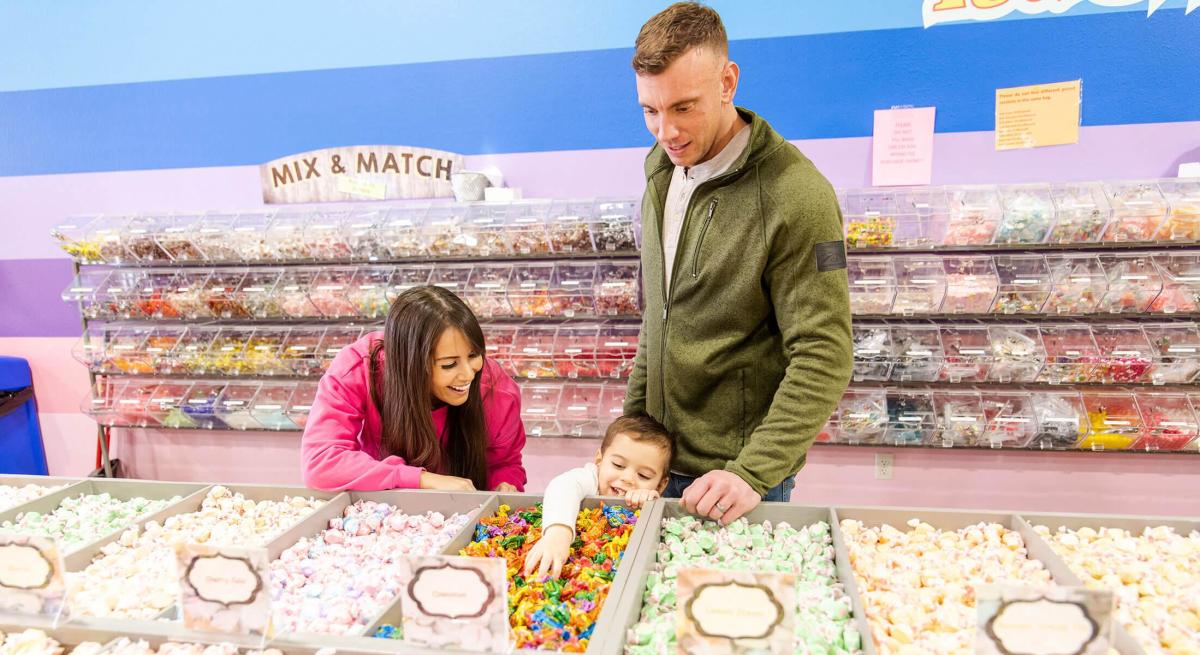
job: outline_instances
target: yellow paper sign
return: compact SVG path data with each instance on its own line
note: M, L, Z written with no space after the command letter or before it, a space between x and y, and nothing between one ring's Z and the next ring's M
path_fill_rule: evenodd
M1079 143L1079 134L1081 97L1081 80L1001 89L996 90L995 145L997 151Z

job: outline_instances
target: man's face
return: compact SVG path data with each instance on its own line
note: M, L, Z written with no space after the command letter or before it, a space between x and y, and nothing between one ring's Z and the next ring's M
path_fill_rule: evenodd
M647 128L675 165L689 167L711 159L718 152L711 152L721 133L724 106L732 103L738 76L737 66L709 49L698 47L684 53L666 69L657 75L636 75L638 101L643 109Z

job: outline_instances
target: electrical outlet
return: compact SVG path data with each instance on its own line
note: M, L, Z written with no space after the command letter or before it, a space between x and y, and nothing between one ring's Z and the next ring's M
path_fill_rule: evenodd
M893 465L893 454L889 453L877 453L875 456L875 479L882 480L888 480L892 479Z

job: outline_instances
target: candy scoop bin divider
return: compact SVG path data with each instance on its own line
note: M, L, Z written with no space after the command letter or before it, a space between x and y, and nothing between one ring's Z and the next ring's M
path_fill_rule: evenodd
M9 521L16 521L18 516L30 512L36 512L46 515L53 513L65 500L85 494L89 495L108 494L113 498L125 502L139 497L149 500L168 500L178 497L183 503L193 497L201 499L210 485L195 483L159 482L121 479L97 479L86 479L27 503L0 512L0 524ZM63 550L62 555L67 558L74 553L89 548L97 543L107 543L119 536L121 532L135 525L141 525L170 510L169 506L156 513L147 513L124 525L118 527L98 540L80 543L75 547Z
M418 515L437 511L448 517L456 513L468 516L468 520L452 542L441 550L441 554L457 554L457 548L451 551L452 545L469 542L481 512L495 498L491 492L448 492L405 490L391 490L375 492L343 492L319 510L271 542L268 548L270 560L274 563L282 553L304 538L318 538L329 526L332 519L341 518L347 508L360 501L384 503L395 507L404 514ZM277 625L277 635L270 644L287 652L323 647L334 648L340 653L353 652L376 653L437 653L450 651L426 649L404 641L371 637L380 625L388 622L385 618L393 614L397 617L392 624L399 625L399 595L368 623L361 635L330 635L299 632L283 633Z
M41 491L43 495L54 492L54 488L77 484L82 481L78 478L53 476L29 475L0 474L0 486L20 488L32 485L45 488ZM7 512L8 510L18 508L37 498L21 502L14 504L0 504L0 512Z
M1110 528L1121 529L1139 536L1145 528L1171 527L1179 534L1186 535L1194 531L1200 531L1200 521L1176 517L1164 517L1110 516L1072 513L1021 513L1015 517L1025 529L1022 534L1028 534L1027 543L1031 553L1037 552L1037 557L1045 563L1058 585L1085 587L1084 581L1053 548L1050 543L1035 530L1035 526L1046 526L1052 533L1062 526L1069 530ZM1141 646L1126 627L1114 615L1113 646L1122 653L1129 655L1146 655L1147 651Z
M639 524L645 522L646 534L629 569L629 581L615 612L616 623L604 632L603 655L621 655L625 652L626 636L640 619L643 605L646 582L656 563L658 546L661 540L663 519L690 517L678 500L662 500L649 510L644 512ZM853 625L863 637L862 654L875 655L876 651L868 638L869 634L861 600L857 592L847 554L836 529L837 517L829 508L801 506L788 503L763 502L744 517L751 524L788 522L794 529L820 522L830 524L834 541L837 575L852 603L854 615Z

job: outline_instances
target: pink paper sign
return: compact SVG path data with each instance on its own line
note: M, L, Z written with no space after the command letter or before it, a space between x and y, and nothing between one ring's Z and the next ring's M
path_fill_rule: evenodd
M936 107L878 110L874 111L874 122L872 186L927 185L931 183L934 127Z

